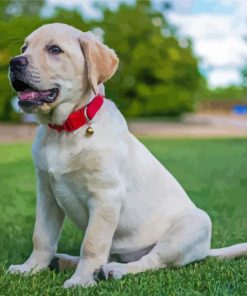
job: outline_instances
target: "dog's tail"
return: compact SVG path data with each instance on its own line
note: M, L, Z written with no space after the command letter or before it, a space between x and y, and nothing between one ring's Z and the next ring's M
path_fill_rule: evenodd
M241 244L237 244L227 247L215 249L210 249L208 256L210 257L214 257L218 259L229 259L239 257L247 256L247 243L239 243Z

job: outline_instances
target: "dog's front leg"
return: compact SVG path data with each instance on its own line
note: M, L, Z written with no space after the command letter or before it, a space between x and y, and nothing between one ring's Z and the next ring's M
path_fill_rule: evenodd
M59 237L60 231L64 218L64 213L57 203L51 190L48 177L45 173L41 171L37 171L38 182L37 191L36 218L34 231L33 236L33 251L30 256L28 260L24 263L20 265L11 265L8 270L9 272L14 273L34 273L47 267L48 266L56 251L57 247L57 242Z
M117 226L119 217L120 209L120 202L110 198L107 200L91 199L89 207L89 222L81 248L80 256L80 260L77 267L75 272L71 278L64 283L65 288L76 286L89 286L95 284L93 276L94 271L102 265L107 263L110 249L112 243L112 239Z

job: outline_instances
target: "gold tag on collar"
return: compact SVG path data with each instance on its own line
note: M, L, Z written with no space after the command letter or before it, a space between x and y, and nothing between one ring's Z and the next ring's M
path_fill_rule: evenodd
M94 130L90 125L86 130L86 135L88 136L92 136L94 134Z

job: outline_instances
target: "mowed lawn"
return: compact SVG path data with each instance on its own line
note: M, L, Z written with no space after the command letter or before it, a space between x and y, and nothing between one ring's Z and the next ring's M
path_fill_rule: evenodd
M31 241L35 211L35 179L31 156L31 144L22 144L0 145L0 295L127 295L131 296L140 295L154 296L159 295L237 295L247 295L247 258L235 260L221 261L211 259L191 264L185 267L174 269L167 269L135 275L128 275L122 280L102 282L97 286L85 289L79 288L71 290L65 290L61 288L62 284L73 272L57 273L46 271L31 277L25 277L18 275L6 275L6 269L9 264L23 262L28 256L32 247ZM146 139L142 141L176 177L196 204L208 212L213 222L213 234L212 243L213 247L221 247L235 243L247 241L247 139L195 140L169 139ZM73 225L67 221L59 244L59 251L72 254L78 254L81 240L83 236Z

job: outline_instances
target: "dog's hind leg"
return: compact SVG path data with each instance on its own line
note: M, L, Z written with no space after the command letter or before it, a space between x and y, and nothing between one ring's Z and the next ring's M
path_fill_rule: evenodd
M54 256L49 265L50 270L54 270L56 272L63 271L67 269L71 269L76 268L80 258L79 256L73 256L65 254L61 254L59 253Z
M208 254L210 248L211 232L211 223L210 219L206 213L200 210L195 208L182 213L172 222L170 227L163 235L150 252L142 257L137 261L126 263L120 263L114 262L103 265L95 274L95 279L101 280L111 278L120 278L124 275L129 273L133 274L146 271L174 266L182 266L192 262L204 259Z

